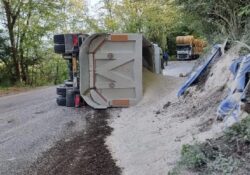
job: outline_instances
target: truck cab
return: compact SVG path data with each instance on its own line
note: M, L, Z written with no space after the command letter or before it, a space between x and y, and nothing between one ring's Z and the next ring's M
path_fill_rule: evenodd
M177 36L176 39L176 50L177 60L186 60L199 58L199 57L204 51L205 46L206 48L206 42L202 39L195 39L194 36L190 35L186 35L188 36Z
M186 60L191 59L192 55L192 45L180 44L176 46L177 55L177 59L180 60Z

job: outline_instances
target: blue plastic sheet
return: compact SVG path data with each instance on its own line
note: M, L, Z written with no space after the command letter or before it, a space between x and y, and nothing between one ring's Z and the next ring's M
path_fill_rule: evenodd
M243 57L237 74L235 80L237 84L237 91L242 92L244 91L247 81L246 83L246 79L247 80L246 76L249 71L250 73L250 55L246 55L248 56Z
M237 101L234 99L233 99L232 95L229 95L228 97L221 102L217 110L217 115L219 119L223 119L227 116L231 116L237 121L238 121L238 117L240 112L240 106L239 101Z
M195 81L205 70L211 62L214 59L220 56L221 56L221 45L216 45L214 46L213 47L212 54L207 58L203 65L200 65L190 76L186 82L182 85L177 94L178 98L179 97L184 94L184 93Z
M236 77L238 70L243 59L243 57L241 57L239 58L234 60L232 64L231 64L229 69L234 76L235 77Z
M223 100L220 104L217 110L217 114L218 118L222 119L226 117L227 116L232 116L237 122L240 111L240 101L233 98L233 94L237 91L236 90L241 93L245 89L246 83L246 75L249 71L250 73L250 55L246 55L248 56L241 57L235 60L234 61L231 65L230 68L230 70L235 77L236 85L236 89L232 89L229 94L228 97ZM242 97L241 95L241 99L242 101Z

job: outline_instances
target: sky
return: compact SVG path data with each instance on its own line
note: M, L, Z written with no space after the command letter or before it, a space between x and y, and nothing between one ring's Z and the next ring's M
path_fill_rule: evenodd
M100 1L98 0L87 0L87 1L91 6L94 5Z
M98 4L100 0L87 0L88 6L89 6L90 14L91 15L96 15L97 5Z

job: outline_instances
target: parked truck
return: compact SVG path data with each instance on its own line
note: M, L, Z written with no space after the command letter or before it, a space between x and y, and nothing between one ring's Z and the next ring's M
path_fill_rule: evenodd
M161 73L160 69L161 65L160 58L161 49L157 45L150 42L141 34L94 34L89 36L84 34L63 34L54 36L54 48L56 53L62 54L64 59L68 60L69 70L69 80L64 83L66 84L57 87L57 93L59 96L57 100L58 105L67 106L71 107L79 104L80 101L83 101L95 109L105 109L109 107L128 107L137 104L141 99L143 95L143 88L142 84L143 72L143 66L149 70L156 73Z
M206 42L203 40L199 39L195 39L194 36L188 35L190 36L180 36L176 37L176 48L177 60L184 60L195 59L199 58L199 57L203 52L203 51L206 46Z

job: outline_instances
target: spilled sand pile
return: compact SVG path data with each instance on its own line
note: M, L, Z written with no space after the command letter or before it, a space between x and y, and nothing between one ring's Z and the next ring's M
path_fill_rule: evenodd
M202 89L197 90L196 86L191 87L185 97L178 99L176 96L178 89L185 80L184 78L157 75L153 74L148 71L143 72L145 79L144 84L145 90L143 100L136 106L121 110L118 117L113 120L110 125L114 130L111 136L106 139L106 143L111 151L113 158L117 160L117 165L123 168L123 174L128 175L150 175L154 174L158 175L165 174L173 168L180 155L181 148L183 144L192 143L196 141L204 141L209 138L219 136L221 132L225 127L224 123L216 121L216 110L222 99L226 96L227 92L225 85L227 86L230 78L229 66L232 60L237 57L237 51L233 49L226 55L222 56L218 62L213 65ZM234 51L236 54L232 55Z
M204 86L204 93L208 92L215 89L221 88L225 86L229 88L231 85L233 81L233 76L229 69L230 65L231 65L233 60L238 58L239 56L240 47L237 45L231 49L224 55L220 58L216 64L211 68L209 76Z
M163 106L173 99L177 100L176 97L177 87L179 87L184 80L180 78L168 77L153 74L148 71L144 71L144 96L142 100L138 105L125 109L123 109L119 115L120 117L115 119L111 124L114 130L110 137L107 138L107 144L111 151L113 156L117 161L118 166L124 169L122 174L133 175L135 174L140 175L153 174L166 173L166 157L169 153L166 148L168 141L168 137L172 134L168 131L171 118L160 116Z

